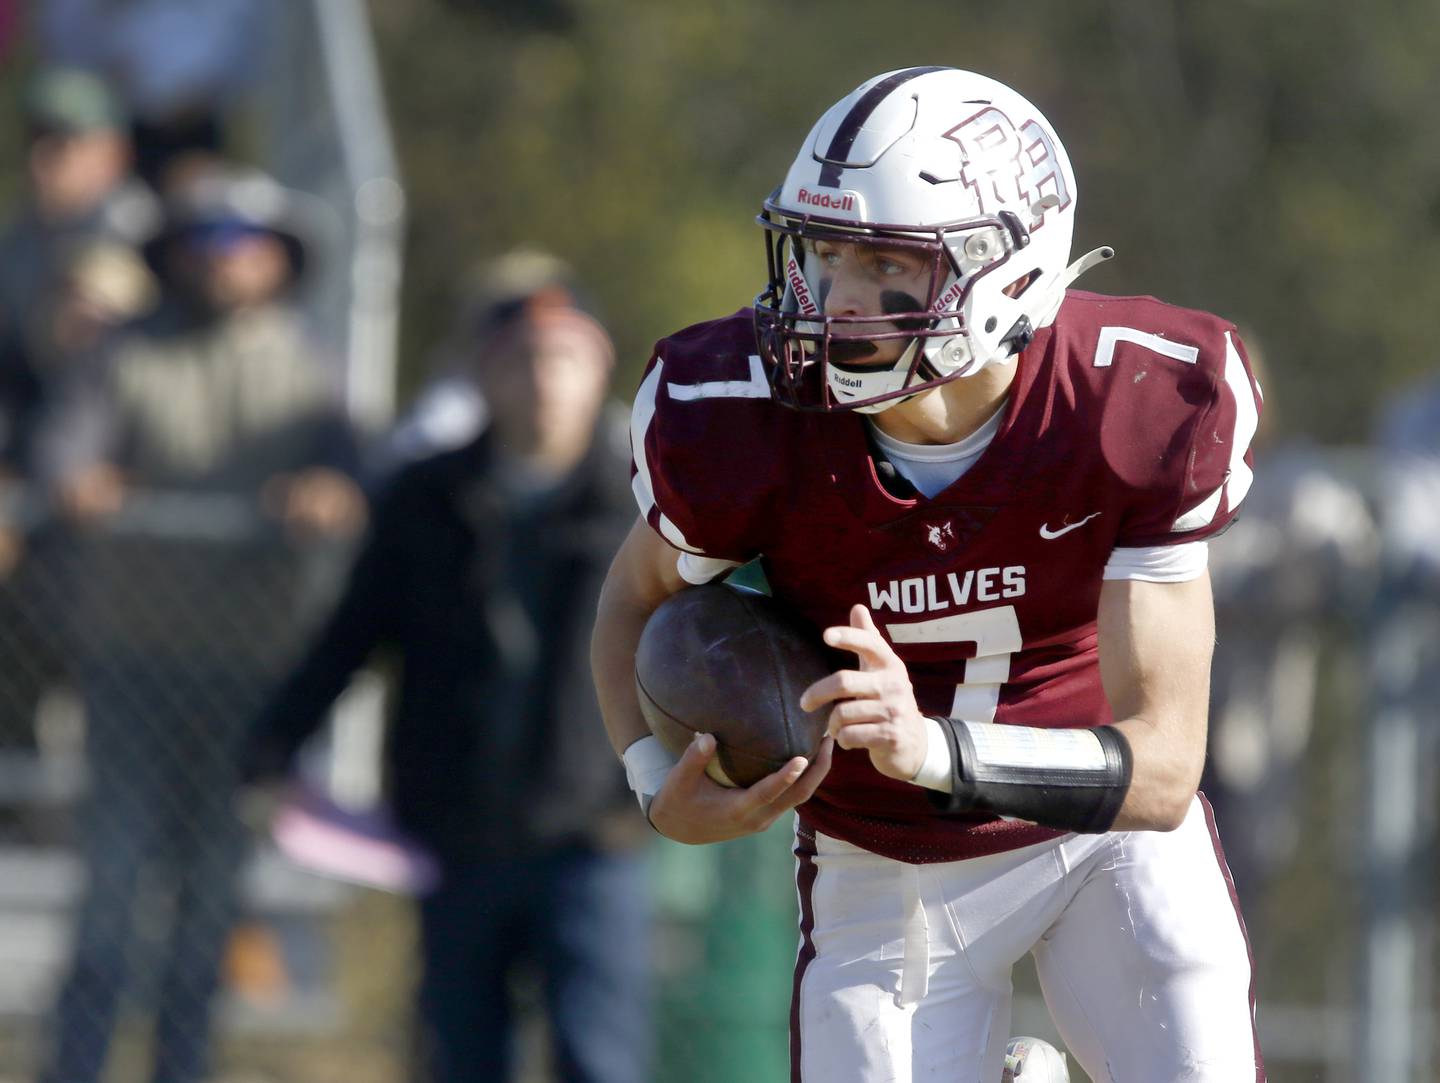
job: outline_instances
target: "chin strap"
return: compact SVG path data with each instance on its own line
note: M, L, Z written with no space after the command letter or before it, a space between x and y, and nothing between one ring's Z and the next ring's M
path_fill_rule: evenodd
M920 348L921 339L913 338L899 359L888 369L884 370L887 376L903 374L908 376L910 367L914 363L916 351ZM868 414L878 413L909 400L921 392L917 391L874 404L855 408L857 413ZM922 356L914 374L917 382L925 382L937 376L927 359ZM901 390L897 387L888 390Z

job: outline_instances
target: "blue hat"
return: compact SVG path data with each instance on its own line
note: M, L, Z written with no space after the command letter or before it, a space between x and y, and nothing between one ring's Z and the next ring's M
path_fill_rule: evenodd
M317 233L322 224L323 209L318 201L283 186L260 171L227 167L206 171L189 180L166 200L164 224L158 234L144 245L147 260L163 274L164 254L172 243L192 239L221 244L258 232L274 236L283 244L290 258L292 279L300 279L315 252Z

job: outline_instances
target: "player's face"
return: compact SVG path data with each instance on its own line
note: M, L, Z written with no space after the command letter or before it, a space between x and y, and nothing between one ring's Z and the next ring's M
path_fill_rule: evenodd
M817 287L824 313L830 316L856 316L917 312L927 308L923 300L931 290L932 261L924 252L906 248L815 240L805 242L806 264ZM832 359L848 364L875 366L895 363L907 344L903 337L866 342L831 342L830 351ZM898 330L894 322L844 324L844 334L884 333Z

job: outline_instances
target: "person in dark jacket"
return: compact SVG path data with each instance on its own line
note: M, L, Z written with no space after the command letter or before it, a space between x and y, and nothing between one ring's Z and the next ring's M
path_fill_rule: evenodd
M512 1066L511 973L519 963L539 964L559 1078L600 1083L639 1083L647 1077L648 897L641 843L647 833L603 737L587 665L589 628L606 568L629 524L628 443L624 421L604 406L614 354L607 335L554 274L532 282L533 256L513 256L499 264L499 277L525 283L522 295L493 304L472 356L491 419L482 433L463 446L413 462L398 471L376 499L370 532L332 617L261 716L247 756L246 773L254 780L280 777L358 668L379 648L389 648L400 661L398 699L386 749L388 797L399 826L435 856L440 880L420 901L424 972L419 997L429 1072L438 1083L504 1080Z

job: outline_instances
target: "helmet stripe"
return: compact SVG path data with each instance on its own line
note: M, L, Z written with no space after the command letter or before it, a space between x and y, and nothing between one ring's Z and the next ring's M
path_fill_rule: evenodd
M840 188L840 176L855 141L865 122L884 99L897 87L919 76L948 69L942 66L912 67L895 72L873 85L851 109L836 131L825 154L818 181L819 187Z

